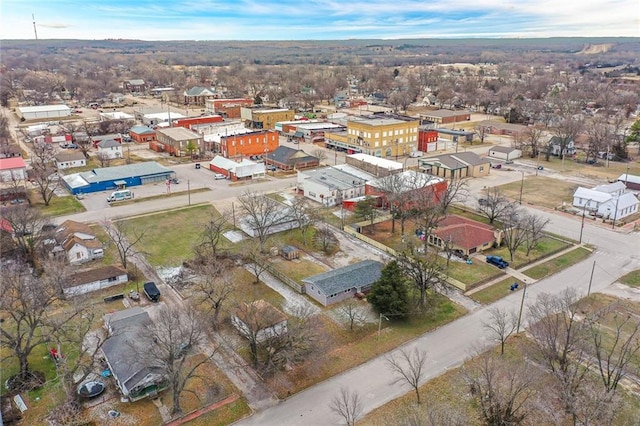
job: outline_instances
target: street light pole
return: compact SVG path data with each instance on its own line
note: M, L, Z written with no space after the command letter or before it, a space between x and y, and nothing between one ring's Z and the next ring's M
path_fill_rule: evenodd
M388 317L383 314L381 314L380 313L379 318L378 334L377 336L379 340L381 333L381 324L382 318L384 318L388 321L390 321Z
M526 282L522 283L524 284L521 302L517 323L517 328L516 333L519 333L524 303L527 288L527 284Z
M590 203L591 199L589 199L585 204L583 207L583 213L581 222L581 226L579 242L580 244L582 241L584 224L585 220L586 206Z

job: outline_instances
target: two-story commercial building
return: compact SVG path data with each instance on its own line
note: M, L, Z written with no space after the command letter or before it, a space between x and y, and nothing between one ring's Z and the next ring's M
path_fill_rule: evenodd
M157 129L156 132L157 141L153 145L152 149L162 152L166 152L172 155L178 156L201 154L204 150L204 141L203 136L190 130L180 127Z
M257 107L241 107L240 114L241 112L241 119L244 123L246 127L257 129L275 129L277 123L283 121L290 121L294 119L295 111L288 109L280 109Z

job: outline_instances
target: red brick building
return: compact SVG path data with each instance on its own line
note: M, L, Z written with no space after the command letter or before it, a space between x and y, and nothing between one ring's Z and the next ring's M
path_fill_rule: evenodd
M374 197L379 197L381 201L380 206L386 209L390 207L390 203L386 196L385 188L390 187L396 189L400 188L401 194L410 193L423 193L418 196L406 196L407 202L402 207L402 209L409 209L413 208L415 203L421 203L426 200L430 200L435 204L441 199L448 186L447 180L439 177L417 172L413 170L408 170L401 173L380 178L376 180L367 182L365 186L365 194ZM389 179L394 180L398 179L401 182L394 182L390 184L384 182Z
M438 135L437 130L433 129L429 129L419 128L418 137L418 151L427 152L433 151L437 148L433 148L435 143L437 147Z
M240 107L246 107L253 106L253 100L248 98L235 98L233 99L208 99L206 102L206 108L209 113L222 115L228 118L240 118Z
M191 130L191 126L196 125L208 124L215 123L223 122L223 117L219 115L209 115L211 116L206 116L190 118L179 119L173 123L173 127L182 127Z
M277 131L269 130L263 130L254 132L231 135L221 136L219 150L225 158L235 158L245 156L264 155L275 151L279 146L279 135Z
M130 129L129 136L137 143L148 143L150 144L156 142L156 134L155 130L145 126L135 126Z

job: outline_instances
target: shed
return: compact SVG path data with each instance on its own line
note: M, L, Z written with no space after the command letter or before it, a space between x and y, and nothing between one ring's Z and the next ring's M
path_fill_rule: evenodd
M521 150L509 147L499 146L495 146L489 149L489 157L490 157L507 161L511 161L515 159L520 158L522 154Z
M281 252L282 257L288 260L298 259L300 255L299 249L296 247L288 245L282 247Z

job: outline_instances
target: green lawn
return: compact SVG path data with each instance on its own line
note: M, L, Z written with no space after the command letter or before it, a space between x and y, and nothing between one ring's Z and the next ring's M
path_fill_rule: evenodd
M508 277L486 288L469 295L470 298L479 303L484 304L490 304L506 296L511 293L510 287L514 282L518 282L518 280L512 277ZM522 283L520 283L519 289L522 288Z
M326 272L329 268L309 260L303 259L298 259L291 261L283 259L274 259L270 265L283 274L302 285L302 280L316 274Z
M523 272L526 275L535 279L541 279L547 277L567 268L572 265L581 261L590 256L592 252L584 248L580 247L565 254L533 267Z
M554 238L546 237L538 243L538 245L532 250L527 258L526 254L526 250L524 247L520 247L516 252L513 260L511 260L509 250L505 247L501 247L496 249L488 250L486 254L496 255L500 256L509 261L511 267L517 269L536 260L557 252L569 247L570 244Z
M193 248L199 242L202 225L214 210L213 206L206 204L135 218L124 221L129 231L128 236L133 237L132 229L145 230L144 236L136 248L145 254L151 264L157 266L177 266L188 260L193 258Z
M620 282L631 287L640 287L640 270L636 270L628 273L620 278L619 279Z
M521 180L507 184L498 187L506 197L514 200L518 200L520 196L521 183L522 185L522 204L528 204L538 205L550 208L555 208L562 205L562 202L571 200L577 186L564 180L555 179L541 176L525 176L523 185ZM514 172L510 173L516 173L520 178L520 173Z
M42 201L36 201L42 199L39 195L29 197L32 201L32 205L41 211L46 216L52 217L84 212L85 210L84 206L73 196L62 196L64 197L53 196L48 206L46 206Z
M447 275L465 284L469 288L473 287L476 283L498 277L505 274L504 272L495 267L477 259L473 259L473 263L469 265L463 262L451 261L447 271Z

